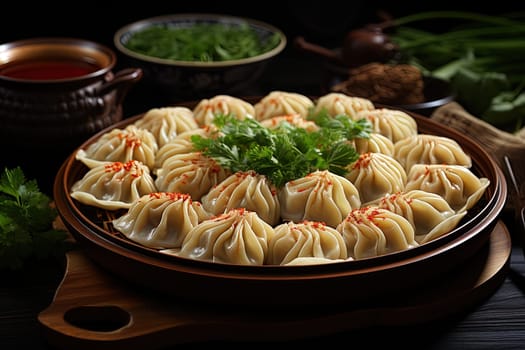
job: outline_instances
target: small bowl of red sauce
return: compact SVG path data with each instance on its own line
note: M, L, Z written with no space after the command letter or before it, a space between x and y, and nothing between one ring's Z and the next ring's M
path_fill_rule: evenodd
M128 68L114 73L117 58L114 50L95 42L77 38L55 37L42 37L11 42L0 45L0 149L17 151L4 153L2 162L4 166L23 166L29 176L41 179L46 188L52 187L52 180L58 170L58 166L77 146L80 141L122 119L122 102L129 88L142 78L142 70L138 68Z
M65 60L59 59L49 58L51 59L37 60L32 60L21 62L5 67L0 73L1 74L6 77L15 79L36 80L55 80L76 78L88 75L102 68L92 62L64 59Z
M75 38L34 38L0 45L0 79L29 83L34 82L51 82L77 80L85 80L90 78L103 76L113 68L116 62L115 53L110 49L97 43Z

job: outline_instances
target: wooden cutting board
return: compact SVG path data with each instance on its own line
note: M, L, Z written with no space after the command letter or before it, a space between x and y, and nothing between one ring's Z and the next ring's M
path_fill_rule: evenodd
M463 265L429 285L405 294L403 298L385 298L381 305L368 306L352 305L331 307L322 309L283 310L282 312L240 309L217 306L191 304L131 286L97 266L79 250L68 253L65 274L52 302L38 317L44 335L50 344L59 349L107 349L124 348L128 350L158 349L185 343L219 340L234 341L273 341L303 339L308 337L323 336L364 327L418 324L450 316L473 306L492 294L502 283L509 268L511 249L510 235L504 224L500 220L496 225L486 245Z

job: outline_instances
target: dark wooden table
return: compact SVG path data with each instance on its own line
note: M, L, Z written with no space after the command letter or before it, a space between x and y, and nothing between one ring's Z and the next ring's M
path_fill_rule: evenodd
M269 345L276 346L315 346L330 349L345 343L345 349L358 345L376 347L404 347L408 344L423 349L525 349L525 262L522 247L513 244L509 272L501 285L486 299L466 310L462 310L442 320L402 327L395 327L364 329L327 336L308 338ZM0 271L0 349L5 350L15 349L52 350L43 334L37 316L51 304L65 271L65 260L38 262L28 265L23 271L14 272ZM323 78L322 66L318 61L305 59L297 60L292 54L282 57L261 81L261 85L252 93L264 93L276 87L281 89L315 95L320 93L319 81ZM137 89L133 98L124 107L128 117L165 102L145 98L137 99L140 93ZM187 349L216 347L221 345L236 348L251 349L256 344L231 342L212 343L206 342L183 345L176 345L177 349ZM306 79L299 80L287 78L286 69L293 63L297 72L308 72ZM506 220L512 236L513 224L511 220Z
M268 343L272 346L302 346L309 345L330 348L342 343L353 344L368 344L373 347L392 347L417 346L422 349L525 349L525 288L525 260L521 247L514 245L510 259L510 267L504 281L493 289L486 298L463 310L451 311L447 317L402 327L375 327L336 333L332 335L311 337L307 335L303 339ZM14 273L3 272L0 287L0 348L4 350L17 349L51 350L56 348L49 345L37 316L50 305L63 276L65 267L62 261L47 261L27 266L25 270ZM223 346L248 349L260 344L233 341L209 342L176 345L173 349L190 349ZM151 349L158 349L152 344Z

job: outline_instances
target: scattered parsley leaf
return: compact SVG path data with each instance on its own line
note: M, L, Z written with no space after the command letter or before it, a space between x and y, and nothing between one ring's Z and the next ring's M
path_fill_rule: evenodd
M35 180L27 180L21 168L17 167L13 169L4 168L4 172L0 177L0 268L18 269L22 268L26 259L33 257L41 259L59 255L65 251L66 245L67 232L53 228L53 222L57 216L56 209L51 206L51 199L40 191Z

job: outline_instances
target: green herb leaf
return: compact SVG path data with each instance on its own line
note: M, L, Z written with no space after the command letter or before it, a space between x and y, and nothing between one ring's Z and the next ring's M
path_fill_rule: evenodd
M457 99L461 101L463 106L475 115L481 115L490 105L493 98L501 92L510 88L509 82L504 74L495 72L478 73L462 67L452 78L451 81L457 94Z
M213 158L224 167L234 172L252 170L267 177L276 187L281 187L288 181L302 177L316 170L329 170L341 175L347 173L347 166L358 159L358 154L349 140L355 137L369 137L370 123L365 120L356 122L343 115L327 119L326 115L312 116L312 120L320 122L320 131L310 132L285 122L275 129L270 129L263 126L257 121L250 118L239 120L230 115L215 115L214 122L220 132L221 137L213 138L204 138L199 135L195 135L191 138L195 150L200 151L205 155Z
M308 119L313 121L322 128L324 132L328 131L331 133L339 133L339 137L349 140L356 138L369 138L369 136L372 131L372 125L365 118L355 121L348 116L343 114L332 117L328 112L326 108L322 108L319 112L315 114L311 110Z
M0 178L0 269L5 268L18 269L23 267L25 260L31 257L44 258L63 253L66 247L67 232L53 229L52 225L57 215L56 211L51 205L51 199L40 191L35 180L27 180L21 168L17 167L13 169L6 168Z
M525 92L522 93L516 96L515 92L505 91L497 95L492 99L490 107L481 115L482 119L496 126L510 129L509 124L515 123L512 130L517 131L522 127L523 121L525 118Z

